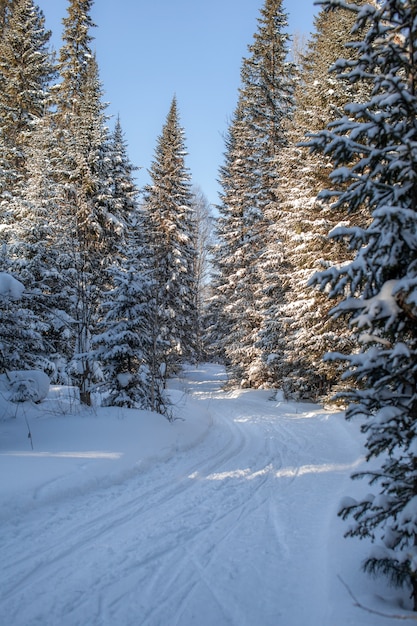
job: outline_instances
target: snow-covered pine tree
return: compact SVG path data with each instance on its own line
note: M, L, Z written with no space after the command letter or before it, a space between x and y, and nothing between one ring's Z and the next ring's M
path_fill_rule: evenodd
M29 369L38 366L36 357L42 349L42 339L38 325L38 320L27 305L27 297L25 303L20 303L24 293L24 285L9 273L2 272L1 277L3 290L0 296L0 373L18 369Z
M190 176L185 164L185 154L184 131L180 125L176 98L174 98L157 144L154 160L150 169L151 184L146 187L144 204L146 240L151 256L155 283L156 323L165 346L160 365L165 369L164 375L168 376L178 370L178 366L186 359L195 359L196 339L195 333L197 311L196 296L194 232L195 224L193 213L193 201L190 186Z
M91 17L91 10L95 0L69 0L66 17L62 20L64 25L63 44L60 49L58 65L61 81L55 88L55 98L58 104L58 108L61 118L65 118L69 114L75 114L79 111L80 101L88 70L88 62L92 56L91 43L93 38L89 31L95 26ZM67 118L67 126L71 119Z
M73 247L72 281L74 289L74 306L71 313L75 322L74 356L72 373L80 387L82 399L90 403L90 390L94 375L95 366L90 357L91 338L96 318L105 267L108 262L110 249L120 225L113 212L113 200L110 185L109 135L106 125L105 106L102 102L102 89L99 79L97 62L90 48L92 38L89 31L93 25L90 14L93 0L70 0L67 16L64 21L63 45L60 52L58 67L62 81L53 89L57 110L55 118L62 134L62 145L66 147L62 156L67 165L67 200L68 214L72 216L72 232L68 234Z
M272 234L271 225L276 216L277 192L279 184L278 157L286 141L285 128L293 106L292 65L286 62L288 37L284 31L288 21L281 0L266 0L261 10L253 43L249 47L249 56L243 59L238 104L231 126L228 139L225 165L221 171L222 188L218 234L219 243L215 255L215 286L212 307L218 309L224 305L224 314L218 317L218 322L212 329L215 336L221 336L231 376L239 384L257 386L265 382L268 373L262 358L262 346L257 343L271 300L265 301L266 271L269 238Z
M332 156L334 167L331 178L336 188L324 193L324 199L335 198L334 210L346 209L350 215L366 211L371 221L364 220L363 226L336 228L332 234L333 238L347 240L357 256L349 263L334 266L315 277L315 281L332 296L344 295L344 299L335 307L334 316L347 316L362 346L358 353L332 356L347 363L346 377L352 377L359 385L343 395L350 402L346 418L360 417L363 422L362 430L367 436L367 460L373 460L372 468L354 476L366 476L378 492L358 501L351 499L344 501L340 515L354 518L346 535L370 538L377 544L364 563L366 572L386 574L394 584L410 586L414 611L417 609L417 325L417 6L414 0L382 0L375 4L351 8L357 15L355 31L362 34L362 40L354 46L358 58L351 60L339 60L336 65L338 74L347 75L352 83L365 80L372 85L372 95L367 103L347 105L345 113L311 140L315 148ZM347 4L341 0L326 0L322 3L327 10Z
M43 12L34 4L33 0L18 0L12 5L8 5L8 18L0 42L0 199L5 198L8 202L11 196L15 195L26 175L25 163L27 146L33 121L44 114L48 97L48 87L54 75L54 70L48 46L51 33L46 30ZM3 221L13 222L13 216L5 214L3 209Z
M73 356L76 333L75 328L75 312L77 275L76 262L77 241L75 237L74 198L68 192L72 169L72 160L68 162L63 154L62 131L56 124L54 112L49 112L37 121L31 133L27 162L29 175L16 210L16 222L8 245L9 255L13 261L13 267L27 287L27 292L31 294L31 308L44 323L43 335L45 344L44 368L53 380L66 384L71 382L68 373L67 366Z
M110 253L115 251L115 241L119 236L116 230L123 231L123 224L116 219L113 213L113 200L110 183L110 168L111 164L108 129L106 125L105 106L101 100L102 93L95 56L91 56L87 61L87 69L82 86L77 113L73 115L74 121L78 118L78 127L70 129L70 139L68 155L73 165L69 181L73 195L73 221L75 228L75 236L73 241L76 294L77 304L74 311L76 323L76 336L73 366L73 373L76 377L84 400L90 402L90 388L95 377L95 365L90 357L91 339L96 321L102 291L106 286L106 268L111 261Z
M96 357L100 362L104 374L105 404L110 405L149 409L164 413L166 404L163 398L161 378L153 371L154 360L152 288L152 278L149 266L149 255L145 248L143 229L143 216L138 206L138 191L133 179L134 167L128 158L127 145L118 119L112 136L110 156L111 163L110 178L115 213L124 227L112 253L113 263L107 270L109 289L103 295L103 300L100 305L101 319L98 323L98 332L93 341L96 348Z
M25 326L35 328L34 319L43 339L42 351L35 356L28 348L22 352L22 359L27 361L27 366L42 368L55 380L59 380L55 363L61 360L70 335L67 316L64 312L67 296L63 277L65 268L60 264L68 244L65 234L65 219L61 205L63 190L56 180L59 169L57 142L50 116L46 114L33 124L26 153L26 160L28 175L20 193L10 204L13 209L14 223L4 230L4 235L7 239L7 246L3 246L8 256L3 260L8 270L27 286L21 304L30 307L32 323Z
M1 242L2 246L2 269L8 271L25 284L27 290L17 309L13 307L11 325L6 323L7 312L2 310L2 338L10 337L13 348L8 357L3 356L7 368L39 366L44 347L42 336L45 326L31 298L27 296L34 286L28 275L24 276L29 264L34 265L34 246L41 250L34 237L38 223L34 215L30 217L25 197L25 189L30 172L27 166L30 150L31 137L37 122L41 120L47 108L49 83L55 73L48 48L50 32L46 31L43 14L31 0L18 0L5 6L7 17L0 38L0 206L2 226Z
M255 346L260 320L254 292L253 275L255 269L257 250L253 242L251 227L255 228L261 220L260 215L252 209L252 204L249 199L256 184L256 174L248 154L248 128L243 113L243 108L239 102L226 138L225 164L220 168L221 204L217 207L219 215L216 221L216 243L213 249L213 262L214 268L212 282L213 296L210 305L210 315L212 322L210 329L210 344L217 344L217 350L225 359L229 375L233 382L244 385L248 379L251 362L259 363L259 352Z
M159 336L154 317L154 285L152 277L152 271L147 269L148 257L146 253L147 247L140 243L143 236L141 225L141 217L137 215L138 221L132 213L132 222L126 242L127 246L124 251L125 256L108 269L113 288L104 294L100 309L103 315L98 324L98 333L93 340L93 344L97 346L95 354L103 369L105 396L104 404L111 406L122 406L147 409L169 416L168 403L163 392L164 380L157 360L160 353Z
M136 248L134 255L128 255L120 264L116 263L108 269L113 288L105 293L100 308L103 316L98 325L99 333L93 338L93 345L98 346L95 354L103 369L105 396L104 405L148 409L153 409L152 401L153 395L151 372L148 364L150 353L150 341L148 324L149 314L149 297L151 284L139 262L144 250Z
M77 217L77 225L80 241L86 255L96 285L98 285L106 260L110 257L115 240L119 240L125 222L116 216L112 177L113 169L113 146L110 139L105 111L107 105L102 102L102 90L96 58L93 54L87 63L87 70L80 94L78 127L74 134L74 152L72 156L76 164L71 181L77 191L79 202Z
M253 136L251 149L254 169L257 173L259 187L255 196L255 203L262 215L263 224L260 229L261 238L257 253L258 288L254 291L256 304L260 317L255 346L260 352L260 362L255 368L251 365L250 384L255 385L272 382L269 343L273 339L280 343L284 335L283 326L276 316L276 307L284 298L282 276L287 268L284 241L280 234L282 227L281 195L280 190L283 183L280 166L283 151L288 144L288 129L294 106L295 66L288 61L289 43L287 15L281 1L265 1L258 23L258 31L254 36L254 42L249 48L251 55L242 62L242 92L248 115L249 127Z
M317 194L327 183L331 165L329 157L312 153L300 144L308 132L316 132L340 114L347 102L364 100L367 90L361 82L354 84L337 79L328 69L341 57L354 58L355 51L345 47L353 37L351 32L356 16L350 11L339 7L331 13L321 9L315 20L315 30L301 59L295 93L296 105L293 120L288 132L289 145L281 152L280 165L281 178L279 212L274 224L275 239L285 251L283 264L277 277L277 283L281 288L284 297L276 298L272 305L269 325L263 341L268 349L265 354L271 369L272 378L283 388L286 394L297 397L313 399L325 395L340 379L340 368L336 363L323 362L323 354L330 350L350 350L353 346L351 332L339 322L328 317L331 304L326 296L308 287L308 280L314 272L336 261L348 260L352 256L343 243L328 242L327 233L342 220L353 219L332 210L317 198ZM273 329L278 325L282 333L276 333L278 341L273 344ZM356 0L355 5L364 4L363 0Z

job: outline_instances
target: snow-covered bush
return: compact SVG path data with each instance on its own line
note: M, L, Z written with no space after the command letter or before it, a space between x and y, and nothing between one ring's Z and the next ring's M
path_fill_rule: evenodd
M28 401L39 402L46 398L49 391L50 380L48 376L43 372L39 370L23 370L19 371L11 371L0 375L0 385L3 391L4 398L12 402L21 402Z

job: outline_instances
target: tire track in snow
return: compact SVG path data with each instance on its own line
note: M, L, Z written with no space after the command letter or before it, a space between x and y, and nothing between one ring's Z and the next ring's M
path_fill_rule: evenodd
M20 563L34 562L29 572L25 566L25 574L22 576L20 571L12 577L13 572L9 572L10 594L16 593L20 595L24 590L26 580L30 586L32 578L36 576L37 584L49 581L53 576L56 580L57 571L54 565L61 569L63 560L69 557L73 557L74 552L80 552L90 545L94 545L101 541L105 541L107 533L113 534L115 530L138 518L142 515L146 517L146 510L155 511L162 503L165 508L173 500L178 499L187 490L196 486L196 482L183 481L177 486L165 486L166 476L161 479L163 487L156 497L154 488L141 493L128 501L123 497L115 505L114 509L93 517L87 522L71 528L66 534L59 534L54 543L48 546L47 558L41 557L36 559L38 548L32 553L26 553ZM243 435L244 429L232 429L226 420L222 433L229 429L229 436L227 440L214 456L210 455L205 462L199 461L188 468L189 475L193 475L198 467L201 475L209 476L214 470L221 468L240 454L248 446L248 442ZM152 552L150 556L143 560L135 562L135 567L144 567L177 549L177 536L172 544ZM227 511L216 517L216 524L231 515L236 510L243 512L239 500L236 505L230 507ZM197 529L196 535L205 532L206 525ZM7 587L3 595L3 599L8 599ZM225 541L229 533L226 533L219 541ZM20 561L15 561L12 570L16 568ZM20 574L20 580L15 580Z
M222 608L221 613L224 619L221 623L230 623L230 611L215 592L215 585L206 578L206 569L222 553L222 545L234 531L249 510L253 511L264 506L268 497L264 497L256 506L253 506L252 500L270 478L266 472L261 479L261 484L254 483L254 489L244 503L240 500L234 505L229 507L224 511L218 514L202 527L194 523L193 541L201 535L205 536L208 530L223 523L224 532L215 531L216 545L211 545L203 563L188 548L181 553L181 549L189 544L190 536L184 537L180 543L181 548L175 556L174 575L171 576L172 584L167 586L166 571L172 569L164 563L158 572L154 573L151 595L163 585L165 590L166 603L158 602L158 607L153 609L144 616L146 625L164 623L162 615L164 604L168 606L171 601L170 592L174 593L178 585L177 581L181 576L185 561L192 564L196 570L196 577L186 581L182 589L188 589L187 595L181 594L182 598L179 606L177 601L176 607L179 614L181 614L181 608L188 600L189 595L194 591L199 582L203 582L205 586L215 598L217 605ZM270 444L267 443L267 458L270 451ZM224 485L222 490L222 502L224 502ZM205 479L201 477L202 472L200 471L200 481ZM236 613L236 606L232 613ZM126 601L125 596L121 603ZM182 515L186 517L186 511Z
M3 572L8 576L0 588L0 610L14 626L29 626L33 624L71 626L135 625L158 626L162 624L207 624L204 614L194 623L192 617L203 601L218 625L235 624L252 626L251 616L246 614L241 589L242 579L253 576L255 589L264 578L270 579L262 593L273 595L277 590L274 576L280 583L280 560L288 562L290 551L281 509L290 486L297 478L297 469L277 485L277 475L302 455L306 462L319 462L322 458L311 442L311 428L294 428L294 414L278 418L276 406L251 402L249 398L242 416L242 402L234 403L231 394L210 391L214 425L204 441L195 448L117 485L61 503L59 508L48 505L34 512L33 518L15 531L15 542L21 544L19 559L16 546L4 546L2 553ZM261 556L263 571L250 572L250 567L260 567L256 551L265 550L263 532L271 544L270 551ZM265 611L259 622L265 626L276 625L276 613L270 614ZM208 399L199 387L198 398ZM55 589L52 598L48 593L52 583ZM92 615L92 596L96 600ZM31 543L38 533L36 546ZM88 567L79 568L84 561Z
M23 543L31 541L21 559L15 559L15 550L12 545L8 562L8 545L2 551L3 571L7 576L7 581L2 587L0 596L2 604L14 596L23 594L26 587L31 587L35 578L37 586L55 578L63 560L73 557L74 553L81 552L91 545L106 541L106 537L113 534L115 530L151 513L151 518L161 504L166 508L172 502L183 496L185 492L198 487L197 482L187 478L198 470L208 475L241 453L248 444L241 430L235 429L226 422L221 434L216 436L217 451L213 456L213 442L208 446L199 446L199 459L187 468L186 477L181 478L177 484L172 484L171 469L169 464L140 476L151 480L153 487L145 490L132 478L129 483L112 489L114 493L110 511L107 506L99 515L90 515L88 521L76 522L80 515L73 514L74 520L70 522L68 530L65 526L65 515L52 516L47 522L44 534L51 534L46 543L47 550L40 549L38 544L42 544L44 540L39 540L34 547L32 541L33 537L40 533L38 528L35 532L36 521L25 528L23 533L15 533L15 540ZM76 501L84 501L89 508L100 505L100 499L83 496ZM156 560L162 554L169 553L169 547L164 547L160 552L156 551L150 560ZM181 466L181 459L175 459L173 463ZM104 504L109 500L107 489ZM124 496L125 488L130 497ZM62 523L64 531L59 531Z

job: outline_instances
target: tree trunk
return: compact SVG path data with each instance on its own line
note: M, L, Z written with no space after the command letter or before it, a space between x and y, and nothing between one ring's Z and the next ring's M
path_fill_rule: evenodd
M91 406L91 394L89 390L84 390L86 391L80 391L80 399L81 403L88 405L86 406Z

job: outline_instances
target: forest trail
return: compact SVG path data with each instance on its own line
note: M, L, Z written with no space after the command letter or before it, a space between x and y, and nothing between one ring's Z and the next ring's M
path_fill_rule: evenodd
M183 377L177 381L177 395L183 403L194 402L196 410L210 411L212 424L203 440L192 448L134 473L129 478L83 493L69 495L35 508L21 519L6 519L1 534L0 624L18 626L192 626L343 626L360 623L361 611L354 607L340 620L340 599L347 594L337 576L350 571L348 542L343 537L343 526L336 515L339 502L350 486L350 474L362 461L358 442L341 414L328 412L315 405L279 402L267 391L221 391L224 372L215 365L187 369ZM380 618L367 615L365 624L377 625ZM356 591L360 593L361 580L355 573Z

